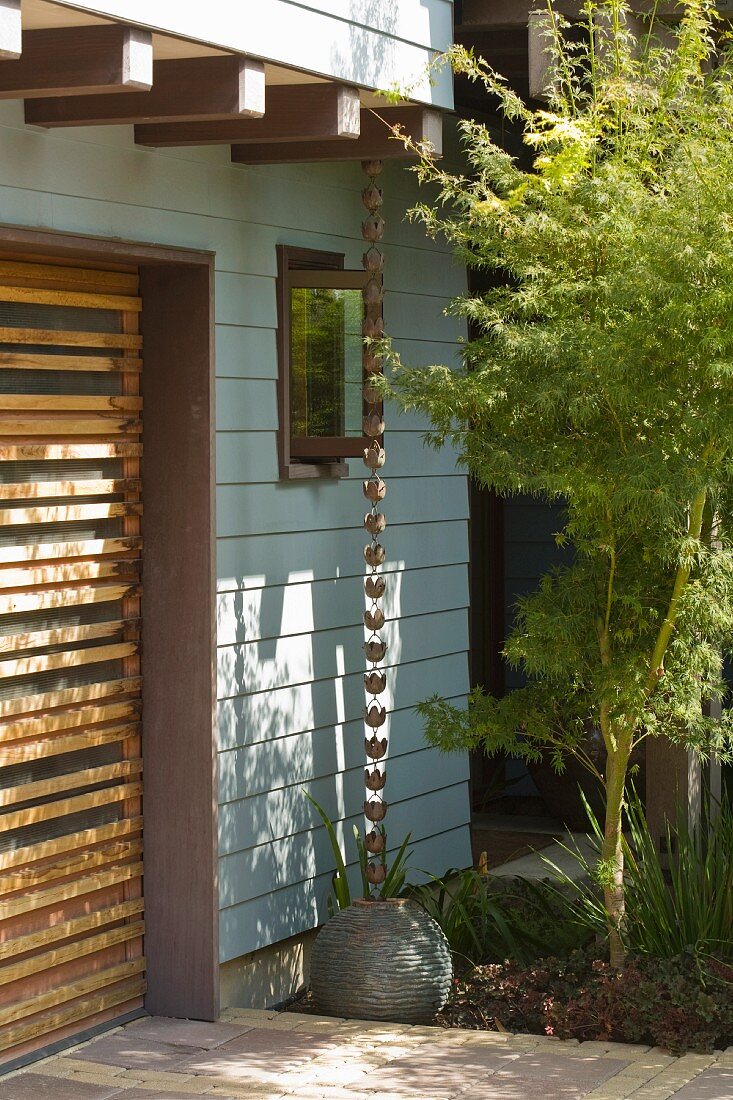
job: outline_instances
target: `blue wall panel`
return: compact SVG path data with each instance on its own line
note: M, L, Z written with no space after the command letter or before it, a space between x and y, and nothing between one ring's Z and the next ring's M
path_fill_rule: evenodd
M276 440L275 247L280 243L343 251L347 267L360 267L363 175L358 164L232 167L226 148L155 151L134 146L130 127L41 132L24 127L21 103L0 103L0 217L7 223L211 250L216 253L217 464L222 877L222 962L312 927L322 914L329 867L324 835L300 793L300 785L313 786L348 837L361 805L362 611L362 463L352 460L349 478L333 483L280 484L277 479ZM390 840L397 845L408 828L414 833L415 865L435 873L469 861L467 763L461 756L447 760L425 747L413 704L437 691L458 700L467 692L467 497L465 479L450 454L424 451L419 417L398 417L391 412L388 438L387 552L390 684L387 701L395 710L393 756L389 763ZM417 194L415 175L392 163L383 176L386 198L386 311L389 327L406 361L416 365L454 361L461 324L443 313L451 297L465 289L465 275L444 249L403 218ZM431 0L431 10L446 8L442 0Z

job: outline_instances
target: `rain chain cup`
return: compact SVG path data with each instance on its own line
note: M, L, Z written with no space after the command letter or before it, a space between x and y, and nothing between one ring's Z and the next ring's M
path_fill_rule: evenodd
M363 676L367 700L364 712L366 757L364 814L367 822L364 844L370 857L365 870L373 895L342 910L324 925L314 943L311 964L311 986L317 1012L354 1018L429 1022L446 1002L453 970L447 942L438 926L418 904L402 898L380 898L387 872L385 819L388 807L384 795L388 741L382 734L388 714L380 699L387 687L387 674L381 666L388 649L381 634L386 618L381 603L388 585L380 569L387 555L379 539L388 524L380 506L388 491L380 473L386 460L382 441L385 428L380 394L373 381L382 371L382 360L365 341L363 356L364 435L369 442L364 451L364 463L369 473L362 488L369 507L363 522L370 539L363 554L369 571L363 584L368 606L362 618L369 635L363 646L367 663L372 666ZM382 170L382 161L366 161L361 164L369 180L361 195L367 214L361 229L367 248L362 260L367 277L363 290L364 308L363 335L371 341L383 337L383 254L378 244L383 235L382 192L376 181Z

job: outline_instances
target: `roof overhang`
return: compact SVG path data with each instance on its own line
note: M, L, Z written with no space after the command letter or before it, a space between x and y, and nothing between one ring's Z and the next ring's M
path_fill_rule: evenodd
M0 0L0 99L25 98L27 123L40 127L134 124L136 142L154 146L233 144L237 164L309 159L308 149L318 147L317 159L366 159L409 155L404 142L392 140L388 124L397 123L414 142L428 140L439 150L440 111L452 108L452 79L447 67L428 69L452 41L452 0L406 0L376 4L363 0L206 0L206 4L176 0L95 0L94 4L55 0ZM379 92L395 86L408 89L409 101L395 108Z

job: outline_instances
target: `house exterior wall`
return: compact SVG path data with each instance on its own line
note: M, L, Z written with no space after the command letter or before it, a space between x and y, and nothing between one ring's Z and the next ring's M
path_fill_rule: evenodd
M129 128L40 132L25 126L20 103L0 104L0 220L5 223L212 250L216 253L218 583L221 960L226 962L312 927L323 915L332 860L323 828L317 829L300 787L307 786L349 837L363 798L361 574L362 463L352 460L347 481L279 484L276 452L275 249L277 243L344 251L348 267L360 266L361 172L357 164L234 168L226 148L152 151L135 147ZM389 624L390 704L394 709L388 795L392 808L388 820L392 845L412 829L415 867L437 872L469 860L467 762L461 757L443 758L425 748L413 704L436 691L457 699L467 690L467 495L464 475L456 472L452 455L422 449L419 421L389 411L386 570L390 575L387 608L400 621ZM413 175L392 164L385 173L386 324L410 363L444 362L453 356L461 324L440 314L449 297L464 288L464 274L445 252L402 218L416 194Z
M91 4L58 0L59 6L103 16L182 37L368 88L385 89L395 84L410 87L410 98L445 108L453 107L451 74L445 69L426 72L431 60L452 43L453 0L402 0L386 3L381 0L319 0L311 3L298 0L251 0L234 4L231 0L208 0L205 11L198 5L177 0L95 0Z

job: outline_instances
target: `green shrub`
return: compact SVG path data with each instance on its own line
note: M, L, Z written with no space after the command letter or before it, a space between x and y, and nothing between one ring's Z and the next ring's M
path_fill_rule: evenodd
M648 825L641 802L633 789L627 800L624 845L626 892L626 913L622 934L628 951L670 960L687 952L733 963L733 806L725 799L703 828L692 828L682 813L675 827L667 826L666 854L664 864ZM545 856L545 863L558 885L547 884L545 888L567 920L603 937L608 922L600 889L604 865L595 866L578 847L566 846L580 865L584 875L580 881L573 881ZM590 837L596 852L600 851L602 831L586 802L591 828Z
M352 901L351 887L349 883L345 858L332 822L323 808L305 788L303 793L313 806L320 817L327 831L334 858L335 868L332 878L332 889L327 900L328 913L330 917L338 910L348 907ZM389 867L384 881L377 892L379 897L386 898L399 896L405 886L406 866L409 856L407 849L411 837L409 833L405 838ZM358 827L354 824L353 829L361 877L362 897L368 900L372 895L372 889L366 877L366 868L370 858ZM386 850L381 857L386 864Z
M733 1043L733 968L711 961L702 964L690 953L671 959L655 959L648 956L631 956L622 972L594 958L592 951L576 952L567 961L547 957L529 968L513 962L480 967L458 980L442 1018L454 1026L485 1029L488 1022L507 1030L553 1035L565 1039L618 1041L659 1045L677 1053L688 1051L708 1052Z
M440 879L408 888L406 893L421 904L439 925L445 934L456 961L476 964L509 958L527 964L544 955L568 953L588 940L589 934L584 925L563 920L566 910L564 899L557 900L556 892L546 890L543 884L516 879L506 889L499 882L493 885L474 870L450 870Z

